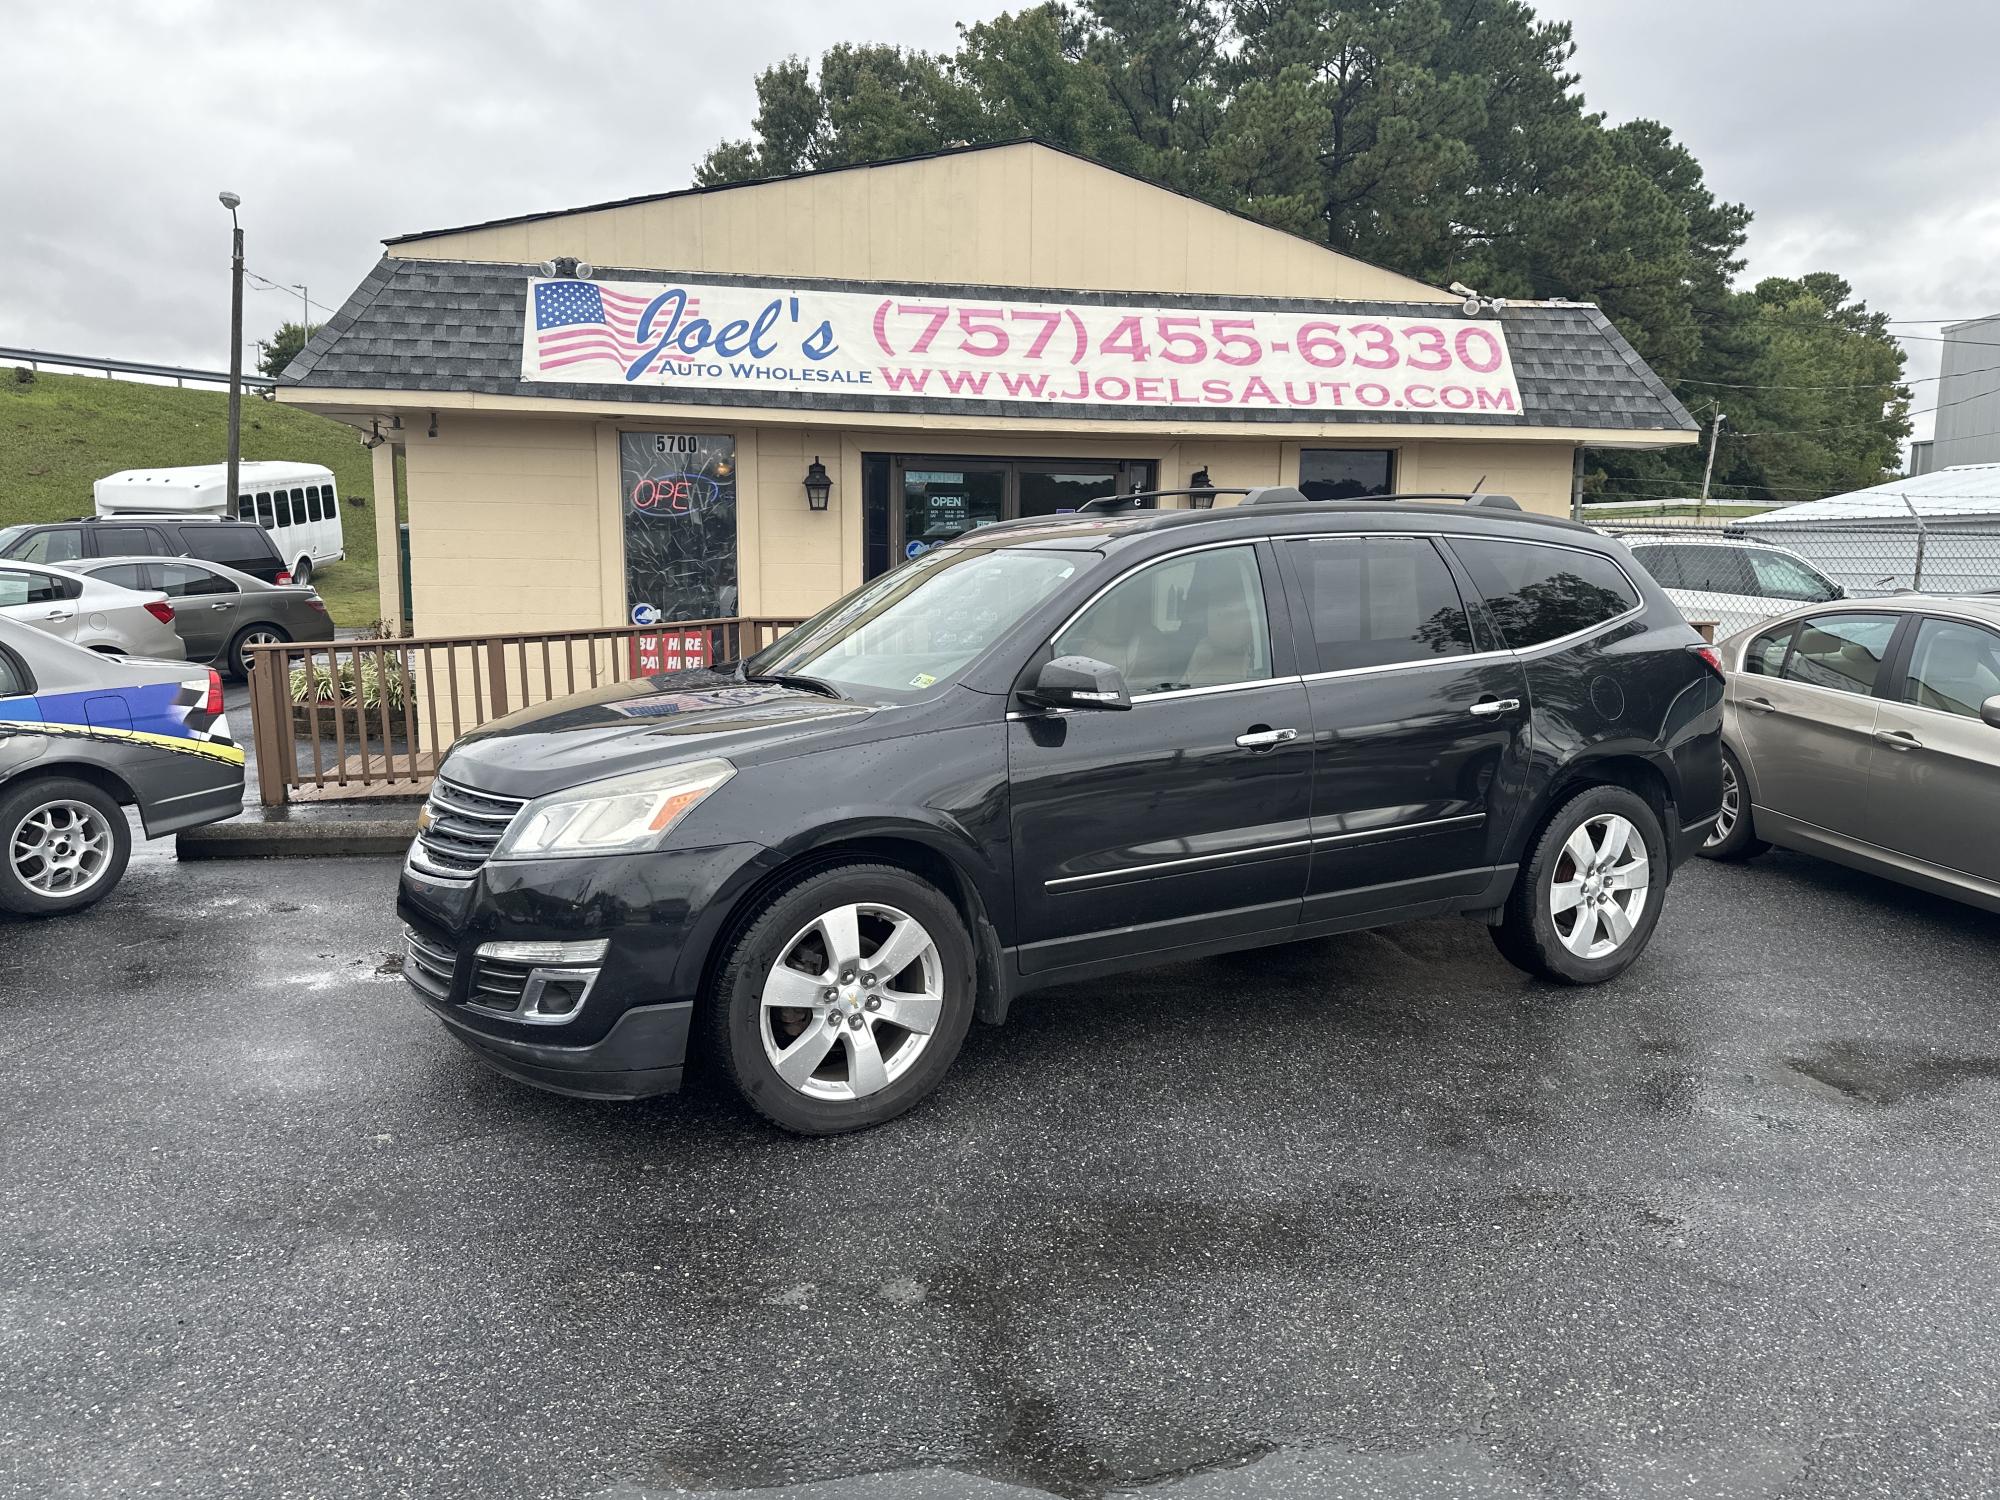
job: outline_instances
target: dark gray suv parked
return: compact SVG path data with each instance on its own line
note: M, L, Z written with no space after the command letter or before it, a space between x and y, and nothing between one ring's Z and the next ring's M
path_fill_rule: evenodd
M268 583L291 584L289 569L270 538L258 525L230 519L194 519L150 515L95 518L13 526L0 531L0 557L57 566L82 559L137 556L193 557L226 565Z

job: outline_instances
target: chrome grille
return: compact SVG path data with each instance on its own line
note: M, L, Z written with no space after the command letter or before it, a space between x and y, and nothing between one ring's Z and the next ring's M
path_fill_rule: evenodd
M526 800L480 792L440 777L434 781L427 803L428 821L410 849L408 863L413 870L435 879L463 883L475 879Z
M419 937L414 930L406 927L403 975L411 985L430 998L442 1001L449 999L455 970L455 956L448 950L434 946Z

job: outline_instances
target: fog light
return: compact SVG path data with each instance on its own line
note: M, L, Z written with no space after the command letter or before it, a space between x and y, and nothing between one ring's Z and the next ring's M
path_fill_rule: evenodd
M586 941L567 942L557 941L504 941L481 944L477 951L480 957L527 964L568 965L596 964L603 959L608 948L608 938Z
M538 993L533 997L532 1008L538 1015L570 1015L579 1009L590 987L592 976L564 975L560 976L543 976Z

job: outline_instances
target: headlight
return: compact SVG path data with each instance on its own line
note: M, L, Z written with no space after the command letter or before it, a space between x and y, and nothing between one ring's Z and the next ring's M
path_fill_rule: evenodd
M494 852L493 859L562 857L640 851L659 847L676 822L735 773L728 760L711 759L592 782L530 801L517 815Z

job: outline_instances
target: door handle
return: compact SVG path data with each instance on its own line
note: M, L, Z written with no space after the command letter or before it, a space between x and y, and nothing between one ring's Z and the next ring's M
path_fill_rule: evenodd
M1922 742L1912 734L1906 731L1894 731L1878 730L1873 733L1874 741L1899 751L1908 751L1913 749L1922 748Z
M1764 698L1750 698L1742 701L1740 707L1759 713L1773 713L1777 712L1776 705L1769 700Z
M1297 733L1295 728L1274 729L1258 727L1237 736L1234 743L1239 747L1249 749L1267 748L1296 739Z
M1518 710L1521 706L1521 701L1517 697L1504 699L1486 700L1471 705L1468 711L1474 716L1489 717Z
M55 609L49 611L44 618L51 621L63 621L72 618L74 612L66 609Z
M219 611L228 609L232 607L231 603L224 602L219 603L212 603L210 607L212 610Z

